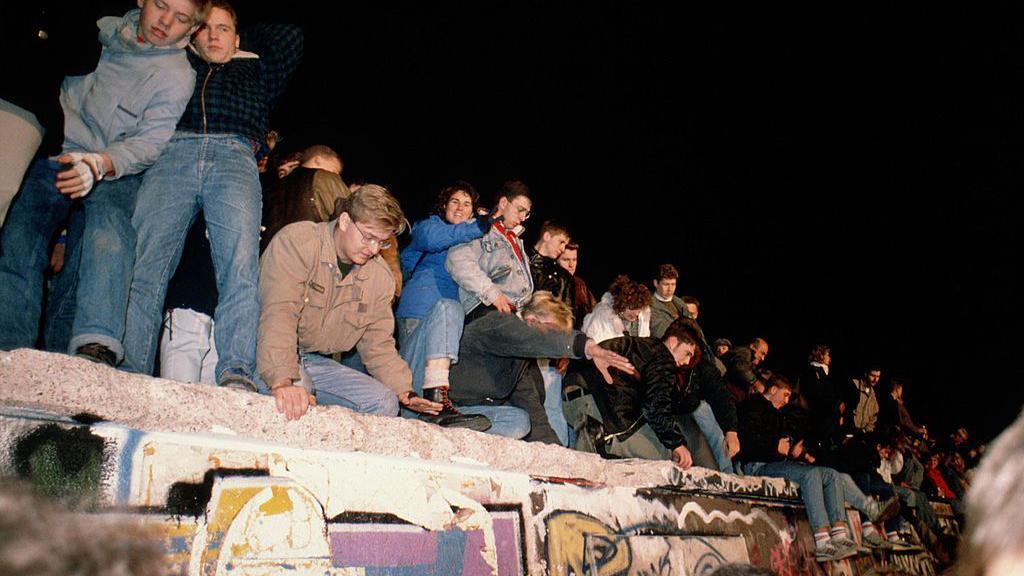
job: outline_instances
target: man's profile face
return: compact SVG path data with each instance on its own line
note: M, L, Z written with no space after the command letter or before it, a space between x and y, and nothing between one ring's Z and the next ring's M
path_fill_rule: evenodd
M186 37L194 28L196 24L196 10L191 0L139 0L138 4L141 9L138 27L138 33L145 41L154 46L161 47L173 46Z
M542 237L537 247L539 253L550 258L556 258L561 255L569 241L569 237L561 233L552 234L549 232L545 232Z
M721 345L716 346L715 353L716 351L716 356L720 357L725 355L729 350L729 346L723 344L719 344Z
M200 56L207 62L220 64L228 62L237 52L239 44L239 37L231 14L221 8L214 7L210 11L201 27L194 37L194 44Z
M578 264L578 250L565 249L558 258L558 263L571 274L574 275Z
M531 201L527 198L523 196L519 196L510 201L504 197L500 199L498 208L499 214L502 218L502 224L506 230L510 230L523 223L529 217L532 207Z
M691 362L694 356L696 348L693 343L680 341L674 337L670 337L667 343L676 363L676 367L686 366Z
M654 280L654 285L656 292L661 298L666 300L671 298L675 292L677 283L677 279L673 278Z
M768 346L759 342L758 344L752 345L751 348L753 352L753 364L758 365L763 362L766 357L768 353Z
M776 409L781 409L789 403L792 393L791 389L779 386L771 386L768 390L766 397Z
M691 318L695 320L698 319L699 314L699 310L697 305L693 303L686 303L684 304Z

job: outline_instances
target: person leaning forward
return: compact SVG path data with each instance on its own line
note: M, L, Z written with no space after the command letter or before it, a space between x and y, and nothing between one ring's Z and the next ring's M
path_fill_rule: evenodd
M257 369L277 403L277 408L290 419L300 418L312 404L339 404L360 412L398 416L399 405L416 412L436 415L443 406L419 397L413 392L411 371L397 352L393 336L394 319L391 307L396 282L379 253L388 243L388 237L402 233L406 220L397 202L383 187L367 184L351 195L335 220L321 223L301 222L286 226L275 236L262 257L259 287L262 302L257 345ZM370 375L341 365L327 356L356 348Z

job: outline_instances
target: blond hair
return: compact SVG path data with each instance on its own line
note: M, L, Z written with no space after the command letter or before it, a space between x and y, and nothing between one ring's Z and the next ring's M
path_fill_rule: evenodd
M402 233L407 226L407 220L398 202L385 187L373 184L365 184L352 193L343 203L338 213L346 212L354 222L360 222L377 226L392 231L396 236Z
M521 309L523 319L528 315L532 315L545 322L554 324L560 332L571 332L574 326L572 310L565 302L557 298L550 291L536 291Z

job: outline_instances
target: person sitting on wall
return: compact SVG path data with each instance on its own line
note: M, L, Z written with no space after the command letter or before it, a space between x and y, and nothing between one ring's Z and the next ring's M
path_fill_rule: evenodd
M466 324L460 347L460 362L452 365L449 377L451 384L450 398L459 407L490 406L500 407L512 405L529 413L529 434L525 440L558 444L560 440L550 425L544 405L544 383L536 362L537 358L569 358L590 360L606 381L611 382L608 366L629 372L633 369L627 359L600 346L581 332L572 329L572 315L568 306L548 292L540 291L521 304L515 314L504 313L492 308L486 309L473 321Z
M651 325L650 291L644 286L631 280L628 276L618 275L590 314L583 321L583 331L599 342L624 335L646 337L651 336Z
M468 413L460 412L449 400L451 364L458 362L465 315L459 300L459 288L444 266L450 248L480 238L491 229L492 221L486 214L474 219L474 209L479 197L474 187L467 182L460 181L441 189L434 214L413 225L411 242L401 253L402 268L409 279L404 296L400 300L396 311L399 352L412 371L414 390L426 398L442 403L445 407L438 416L424 415L419 417L442 425L465 427L502 436L519 437L525 435L529 428L526 414L512 406L475 407Z
M445 265L451 276L459 286L460 301L467 316L467 324L492 308L504 313L512 313L533 295L534 287L529 262L524 249L523 243L515 231L530 215L532 207L529 188L521 181L511 180L503 184L492 216L494 223L488 232L481 237L449 249Z
M392 236L401 233L407 221L396 199L383 187L367 184L348 197L338 217L326 223L300 222L283 227L262 255L259 287L262 306L259 320L257 366L262 380L277 402L277 408L291 420L303 416L309 407L318 403L342 405L359 412L398 416L400 405L415 412L437 415L444 405L421 398L413 391L411 370L395 349L392 303L396 284L389 269L379 254ZM370 375L336 363L329 355L354 349L358 351Z
M600 431L595 435L588 431L594 442L594 449L605 455L654 459L671 459L683 470L695 463L694 450L701 445L701 433L712 446L712 455L697 451L696 465L732 472L730 456L739 450L735 408L710 357L710 352L693 321L684 317L669 325L661 339L627 336L606 340L600 345L627 358L637 370L635 376L613 371L613 383L607 384L592 374L584 374L599 414L589 414L600 422ZM716 416L722 421L729 434L724 436Z
M801 456L791 445L792 440L786 423L780 411L790 401L793 385L784 377L775 374L763 393L752 393L739 408L740 438L742 449L737 457L745 474L785 478L798 484L815 540L815 558L822 562L838 560L858 555L860 548L849 536L845 507L847 503L866 514L869 521L863 523L864 539L870 542L882 540L875 527L892 517L899 511L898 499L892 498L882 504L865 496L850 476L829 468L792 460Z

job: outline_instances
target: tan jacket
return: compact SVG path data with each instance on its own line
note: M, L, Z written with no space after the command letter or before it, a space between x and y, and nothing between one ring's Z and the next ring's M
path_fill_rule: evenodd
M393 336L394 320L391 306L396 282L380 255L363 266L355 266L346 277L341 279L333 236L337 220L323 223L299 222L286 226L274 237L261 259L260 281L261 313L258 331L257 368L267 385L272 386L285 379L300 380L298 350L328 354L356 349L371 375L398 394L412 389L410 369L398 354Z
M312 169L300 167L290 175L272 184L264 194L263 223L265 229L261 239L261 252L265 250L273 236L287 224L300 221L326 222L338 211L338 202L349 197L351 192L340 176L327 170ZM402 274L396 237L393 235L388 239L392 242L390 247L381 251L381 255L391 270L396 283L395 297L400 296L402 285Z

